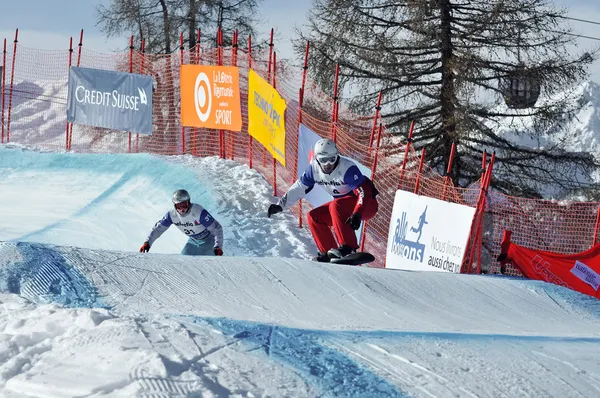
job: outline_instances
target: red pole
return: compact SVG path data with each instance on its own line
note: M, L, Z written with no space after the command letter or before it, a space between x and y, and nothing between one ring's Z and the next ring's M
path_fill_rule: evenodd
M7 131L7 143L10 142L10 124L11 120L12 102L12 98L14 79L15 64L16 58L16 54L18 39L18 29L16 29L13 49L12 66L11 73L11 77L9 93L9 106L8 110Z
M134 36L132 35L130 36L129 55L129 73L133 73L133 60L134 40ZM130 130L128 133L128 153L131 153L132 139L132 135Z
M339 64L340 63L336 64L334 84L334 90L333 95L334 93L332 108L332 112L331 119L332 123L331 128L331 135L333 140L337 145L337 127L336 129L337 124L338 102L338 92L339 70Z
M378 158L378 151L380 146L380 142L383 126L380 122L379 126L377 138L376 149L375 155L373 163L371 170L371 181L375 181L376 170ZM363 228L361 236L360 251L364 251L364 247L366 238L367 224L366 219L363 224Z
M370 136L369 147L368 146L369 153L370 153L373 143L378 121L381 108L382 94L382 90L380 90L377 101L377 104L375 108L375 113L373 121L373 124Z
M84 31L83 28L80 33L80 38L78 46L78 53L77 66L80 66L81 55L82 51L82 43Z
M495 159L495 153L493 153L490 162L490 169L486 179L485 188L485 194L483 197L483 202L480 208L481 213L479 219L477 231L476 235L477 243L477 274L481 274L481 258L482 236L482 230L484 214L487 202L487 194L489 191L489 187L491 183L491 179L493 167Z
M275 156L272 157L273 171L273 184L274 196L278 195L277 194L277 162L275 158ZM274 89L276 89L276 72L277 66L276 59L276 53L274 50L273 55L273 65L272 84Z
M269 50L268 67L267 78L269 82L272 78L271 74L272 66L272 59L274 43L274 29L272 28L270 32Z
M180 47L179 45L180 53L180 65L184 65L184 45L183 32L180 32ZM185 142L185 128L182 123L181 126L181 154L185 154L186 147Z
M80 32L80 39L78 45L78 51L77 66L79 67L80 65L82 48L83 32L83 28ZM73 128L73 123L69 123L68 144L68 149L70 150L72 146Z
M271 75L273 59L274 41L274 29L272 28L270 32L269 49L268 67L267 76L267 81L272 82L272 73ZM267 168L267 149L263 147L263 167Z
M141 39L141 46L140 51L141 49L140 60L140 68L139 72L140 74L144 74L145 70L145 39ZM135 150L136 153L139 153L139 133L136 133Z
M194 50L195 56L195 64L200 64L200 60L201 42L200 44L201 36L201 31L199 27L197 30L196 46ZM198 156L197 148L198 132L198 128L194 127L192 130L193 137L192 141L193 145L193 157Z
M196 47L194 48L195 60L195 64L200 64L200 52L201 46L200 42L201 36L201 31L199 27L197 30ZM194 157L198 156L197 150L198 130L195 126L193 129L192 127L192 136L193 134L192 141L193 147L192 152Z
M200 54L201 46L200 42L201 38L201 30L199 27L197 30L197 36L195 52L196 56L196 64L199 64L200 62Z
M298 125L298 132L302 123L302 119L303 113L302 111L304 94L306 78L308 66L308 59L310 42L307 41L305 52L304 63L302 77L302 82L300 90L299 88L299 92ZM300 199L298 203L298 215L299 227L302 228L303 224L303 220L302 199ZM296 156L294 167L294 179L298 174L298 156Z
M482 155L482 163L481 176L481 180L483 184L484 176L485 178L487 159L487 153L485 150Z
M4 77L6 69L6 52L7 42L5 37L4 41L3 52L3 62L2 73L0 73L1 85L1 139L1 143L4 143L4 122L5 100L5 79Z
M407 163L407 159L409 150L412 143L412 138L414 130L415 123L416 122L412 121L410 126L406 147L405 145L404 157L402 163L400 175L400 180L398 186L398 188L400 188L402 184L406 165Z
M467 266L466 273L471 273L471 266L475 252L475 248L478 244L479 240L480 226L479 220L485 209L485 204L488 182L491 181L491 175L495 158L495 153L493 153L489 164L486 169L485 173L480 185L480 191L476 207L476 209L469 236L472 237L472 242L468 258L467 259ZM477 267L478 272L480 272L480 262ZM473 238L473 229L475 229L475 234Z
M598 235L600 227L600 205L598 205L596 222L595 223L594 234L593 238L592 247L595 246L598 238Z
M68 152L70 149L70 124L67 120L66 124L65 141L65 148ZM72 63L73 48L72 46L73 40L71 36L70 41L69 47L68 66L68 70L70 74L70 70Z
M233 34L232 49L232 66L237 67L237 63L238 41L238 30L236 29ZM235 147L235 140L236 134L232 131L231 130L229 134L230 138L230 145L231 159L233 160L235 159L235 155L234 151Z
M253 167L253 140L252 135L248 134L249 145L248 146L249 168L252 169ZM251 37L249 34L248 39L248 69L251 70L252 68L252 44Z
M451 151L449 159L445 179L444 177L444 182L442 196L442 200L446 200L447 186L450 182L451 180L449 176L451 172L453 164L454 156L455 158L456 145L457 144L453 143L451 149Z
M223 60L222 37L222 32L220 27L219 25L217 33L218 55L218 65L223 65ZM220 156L223 160L225 157L225 149L224 134L224 130L220 129L222 130L219 130L219 148Z
M415 184L414 193L418 195L420 184L421 175L424 163L425 156L426 150L425 152L425 148L423 148L421 154L420 162L418 170L417 178Z

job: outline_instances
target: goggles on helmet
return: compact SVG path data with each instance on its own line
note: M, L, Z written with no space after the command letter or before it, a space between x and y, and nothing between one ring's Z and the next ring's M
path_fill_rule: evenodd
M337 161L338 156L336 155L332 155L334 156L329 156L317 157L317 161L322 165L326 165L333 164Z

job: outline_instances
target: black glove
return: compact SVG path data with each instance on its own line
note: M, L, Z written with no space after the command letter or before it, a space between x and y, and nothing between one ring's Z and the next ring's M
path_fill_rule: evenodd
M357 213L353 213L345 222L351 226L353 230L358 230L360 227L361 222L362 218L361 214Z
M223 254L223 252L221 248L219 247L215 247L214 250L214 255L217 256L222 256Z
M283 211L283 208L279 205L275 204L271 204L268 209L268 216L270 219L271 215L273 215L279 213Z
M145 243L141 246L140 251L141 252L148 252L150 250L150 246L149 242L143 242Z

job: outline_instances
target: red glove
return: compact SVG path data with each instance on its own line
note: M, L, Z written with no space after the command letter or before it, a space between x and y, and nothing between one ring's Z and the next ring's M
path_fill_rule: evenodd
M143 242L145 243L141 246L140 251L141 252L148 252L150 249L150 244L147 242Z
M223 254L223 252L221 248L217 247L215 247L214 250L214 255L217 256L222 256Z

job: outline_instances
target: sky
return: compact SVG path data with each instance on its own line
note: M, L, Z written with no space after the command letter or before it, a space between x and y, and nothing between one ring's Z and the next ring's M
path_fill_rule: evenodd
M600 395L600 307L596 299L551 284L508 277L376 269L319 263L308 260L316 249L306 230L297 228L294 216L287 211L269 220L265 210L274 200L271 187L259 173L233 161L185 156L163 157L144 154L104 155L40 152L21 145L0 145L0 383L0 396L8 398L101 397L244 397L275 396L298 397L592 397ZM153 224L169 209L172 190L187 187L194 201L203 204L224 227L224 256L194 257L178 255L186 240L179 231L170 228L146 254L137 252Z
M25 47L47 49L67 49L71 35L76 42L80 32L84 28L84 44L87 48L102 52L109 52L122 49L128 46L129 37L106 39L96 26L95 8L100 4L108 4L111 0L89 1L73 0L25 0L5 2L1 8L4 22L0 28L0 38L6 38L9 45L13 42L16 27L20 30L19 43ZM271 28L276 30L275 41L279 59L294 57L290 40L295 37L294 27L302 28L306 21L307 15L312 6L312 0L283 1L279 0L264 0L260 3L259 11L264 22L261 32L266 39ZM594 0L558 0L553 3L560 7L568 7L570 17L600 22L600 3ZM575 21L570 21L576 33L599 38L598 29L599 25L588 24ZM600 40L582 39L578 42L581 49L597 48L600 44ZM600 59L590 69L592 80L600 83Z

